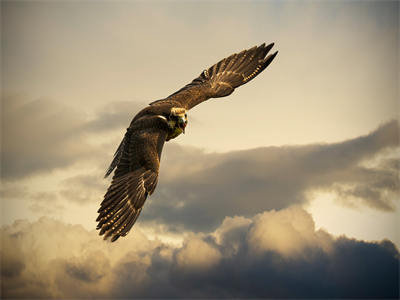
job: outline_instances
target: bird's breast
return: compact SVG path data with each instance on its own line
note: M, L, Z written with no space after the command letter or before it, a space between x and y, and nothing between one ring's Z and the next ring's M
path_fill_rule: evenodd
M169 132L166 141L167 139L167 141L175 138L181 134L183 133L183 129L182 129L177 126Z

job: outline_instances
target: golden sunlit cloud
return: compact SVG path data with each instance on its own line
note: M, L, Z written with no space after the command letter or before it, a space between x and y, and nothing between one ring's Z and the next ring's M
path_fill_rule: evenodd
M99 297L127 298L138 297L206 297L212 292L215 297L231 297L237 295L245 297L299 297L307 295L308 291L302 290L302 283L312 288L319 297L334 294L339 297L364 296L390 297L396 294L398 271L396 265L400 254L390 241L375 243L353 240L344 237L336 238L321 230L316 231L311 216L297 205L283 210L262 212L250 220L239 216L225 220L212 234L190 234L184 241L182 246L172 246L157 240L151 241L137 228L126 238L113 243L102 241L94 230L88 231L79 225L72 225L44 217L35 222L18 221L1 229L2 288L3 296L10 298L74 298ZM301 267L303 278L301 285L292 273ZM353 265L346 281L341 280L343 269L348 269L349 264ZM280 278L280 282L273 279L265 288L265 278ZM380 260L379 264L364 264L372 260ZM358 272L365 272L363 279L358 276ZM323 270L329 270L329 276ZM348 288L349 279L352 287Z

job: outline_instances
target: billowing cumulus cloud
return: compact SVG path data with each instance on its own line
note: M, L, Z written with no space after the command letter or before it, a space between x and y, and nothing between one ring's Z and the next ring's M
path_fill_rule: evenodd
M255 253L262 253L266 251L275 251L286 257L302 255L306 249L316 247L324 250L328 252L332 243L331 237L323 232L315 232L314 227L314 223L310 215L303 210L293 207L280 211L269 211L257 216L254 223L249 232L248 237L251 248Z
M398 280L399 252L391 242L368 243L343 237L335 238L321 230L316 231L311 216L297 205L283 210L266 211L251 218L240 217L226 218L216 231L209 234L189 234L181 247L173 247L158 240L150 241L136 228L127 238L112 244L101 240L94 231L88 231L79 225L70 225L47 218L42 218L35 222L20 221L1 229L2 241L1 253L2 263L2 296L13 298L52 297L60 298L115 297L131 298L136 297L292 297L300 298L330 297L398 297Z
M186 242L183 248L177 253L176 257L176 261L178 266L183 269L208 269L212 267L218 263L221 258L221 255L219 251L201 239L197 238L193 238Z

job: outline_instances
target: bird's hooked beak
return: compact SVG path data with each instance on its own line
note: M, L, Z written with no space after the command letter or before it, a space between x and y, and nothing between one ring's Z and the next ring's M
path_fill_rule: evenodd
M181 127L183 134L185 134L185 128L187 124L187 120L185 118L181 117L179 117L178 120L178 125L180 129Z

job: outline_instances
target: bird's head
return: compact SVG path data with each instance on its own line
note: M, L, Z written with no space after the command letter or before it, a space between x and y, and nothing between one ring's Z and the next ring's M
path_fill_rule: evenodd
M172 130L179 135L181 133L185 133L185 128L188 122L186 109L182 108L173 107L170 112L168 124L171 129Z

